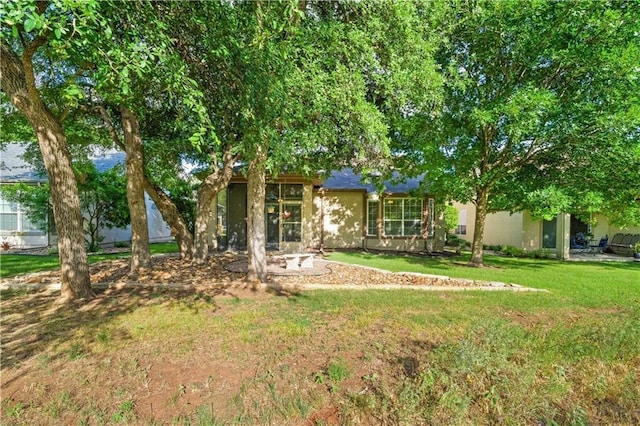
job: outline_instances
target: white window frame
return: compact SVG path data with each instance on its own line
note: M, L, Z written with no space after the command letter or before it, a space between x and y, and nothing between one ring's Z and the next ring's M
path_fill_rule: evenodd
M422 198L410 197L388 197L383 200L383 230L385 237L411 237L422 236L423 230L422 228L423 218L424 200ZM419 201L419 216L416 218L407 218L405 214L406 208L406 203L409 201ZM389 202L401 204L401 219L387 219L387 206L392 203ZM400 234L387 234L387 224L391 222L400 222ZM420 222L420 229L416 231L413 231L413 226L409 232L405 228L405 223L411 220Z

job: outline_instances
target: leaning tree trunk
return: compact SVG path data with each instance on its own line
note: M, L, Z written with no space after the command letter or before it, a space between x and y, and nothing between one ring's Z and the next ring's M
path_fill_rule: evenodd
M475 200L476 207L475 224L472 248L472 255L470 260L470 264L477 267L483 267L483 243L484 229L488 206L488 197L489 191L485 188L477 189L476 196L476 202Z
M231 148L226 148L223 158L224 163L221 170L216 163L218 161L214 159L214 170L207 176L198 189L197 194L197 200L194 239L195 239L194 260L195 264L205 264L208 253L208 247L209 225L211 221L213 213L211 206L219 192L223 190L228 184L232 176L235 158L231 153Z
M132 112L125 107L120 107L126 157L127 200L130 213L131 227L131 256L130 269L133 273L150 265L150 255L148 222L145 198L144 181L144 169L143 150L138 119Z
M186 260L192 259L193 253L193 238L178 209L168 196L159 188L150 182L145 177L144 182L144 188L154 202L161 214L163 218L171 228L179 247L180 255L181 259Z
M265 165L266 155L260 148L257 155L250 163L248 173L247 202L247 224L248 266L247 281L254 284L267 281L267 270L265 236L265 197L266 175Z
M93 297L83 231L83 223L77 186L63 128L59 122L44 104L35 83L32 60L33 54L44 41L36 39L26 47L21 60L6 43L1 42L0 67L0 87L10 97L11 101L28 120L34 129L43 158L50 186L54 220L58 237L59 256L61 265L61 293L59 301L68 302L76 299Z

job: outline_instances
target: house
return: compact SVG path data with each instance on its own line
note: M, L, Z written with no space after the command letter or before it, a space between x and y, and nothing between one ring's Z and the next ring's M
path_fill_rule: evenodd
M527 250L550 249L556 249L569 245L570 238L580 232L585 234L589 233L593 235L593 242L599 242L602 237L612 238L616 233L633 234L640 233L640 226L628 228L623 228L610 224L607 217L598 213L594 213L593 217L595 225L591 226L573 215L562 215L549 221L533 219L529 211L511 213L504 211L487 214L485 223L484 240L484 245L509 245ZM474 232L475 212L475 206L471 203L466 204L454 203L454 207L458 209L459 216L458 225L454 233L462 239L472 242ZM563 241L558 241L560 236Z
M441 225L441 220L437 214L434 199L427 194L415 195L420 183L418 179L409 179L403 182L385 181L380 193L372 183L363 183L363 179L349 168L332 172L325 181L319 178L312 179L292 174L282 174L276 179L267 183L265 198L266 249L288 252L297 252L316 249L367 249L413 251L437 251L443 248L445 235ZM246 247L247 186L246 179L240 175L236 175L232 179L226 191L219 195L216 215L220 246L241 249Z
M379 188L365 181L350 168L331 172L327 179L311 178L293 174L282 174L268 183L265 189L265 225L267 249L285 252L297 252L316 249L368 249L410 251L437 251L443 248L445 235L433 196L418 192L420 185L420 179L400 180L397 174ZM240 174L235 174L225 191L219 194L215 207L215 223L211 224L211 235L218 235L217 246L244 250L247 244L247 180ZM55 236L34 226L19 205L2 201L2 210L0 236L16 247L40 247L55 244ZM36 185L46 182L46 177L39 175L22 158L26 144L13 143L7 145L2 154L2 172L0 184L23 182ZM147 210L151 242L171 240L171 231L151 200L147 196ZM94 155L93 161L99 171L105 171L126 160L123 153L107 152ZM131 240L130 229L101 229L104 245Z
M57 243L55 231L48 232L33 222L19 204L9 202L3 199L0 193L0 241L6 241L14 248L24 248L47 247ZM46 175L40 173L22 158L29 143L8 143L0 151L0 185L23 183L34 185L42 184L47 181ZM149 237L151 242L169 241L172 239L170 227L165 223L155 205L148 196L145 195L149 228ZM92 159L100 173L110 169L118 164L125 164L125 153L108 151L93 154ZM129 242L131 238L131 231L128 227L124 229L115 228L111 229L104 228L99 231L104 245L122 242Z

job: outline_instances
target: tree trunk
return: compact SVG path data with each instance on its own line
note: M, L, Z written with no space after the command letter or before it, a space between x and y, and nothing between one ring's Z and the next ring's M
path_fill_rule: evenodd
M76 179L74 174L63 128L59 122L44 104L35 83L32 60L33 54L44 41L36 39L27 46L21 60L6 43L1 42L0 67L0 87L10 97L11 101L28 120L34 129L43 158L50 186L54 220L58 236L58 244L61 267L61 293L59 301L65 303L76 299L93 297L83 231L83 223Z
M192 259L193 253L193 238L188 228L176 206L168 196L159 188L154 185L145 178L144 183L144 188L156 205L163 218L171 228L174 234L179 247L181 259L186 260Z
M194 239L195 240L194 261L197 264L205 264L208 253L208 239L209 225L211 221L213 212L211 206L219 192L223 190L228 184L232 176L235 159L231 154L231 148L226 148L223 159L224 162L222 170L214 163L214 170L207 176L198 189L197 194L197 200Z
M255 285L259 282L267 282L267 270L265 236L265 202L266 172L265 167L266 153L259 148L257 155L250 163L248 173L247 204L247 229L248 267L247 280Z
M134 274L141 268L150 266L150 256L148 222L145 199L144 180L144 166L142 141L140 135L139 123L136 116L124 106L120 108L126 156L127 200L130 212L131 228L131 256L130 269Z
M479 188L476 192L476 198L475 202L476 206L475 225L472 248L472 255L470 260L470 264L477 267L483 267L483 239L484 229L488 206L488 199L489 191L485 188Z

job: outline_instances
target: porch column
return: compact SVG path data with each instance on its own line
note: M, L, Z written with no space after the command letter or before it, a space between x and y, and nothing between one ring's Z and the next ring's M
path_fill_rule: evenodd
M556 239L556 255L559 260L567 260L570 256L570 215L566 213L560 213L557 218Z

